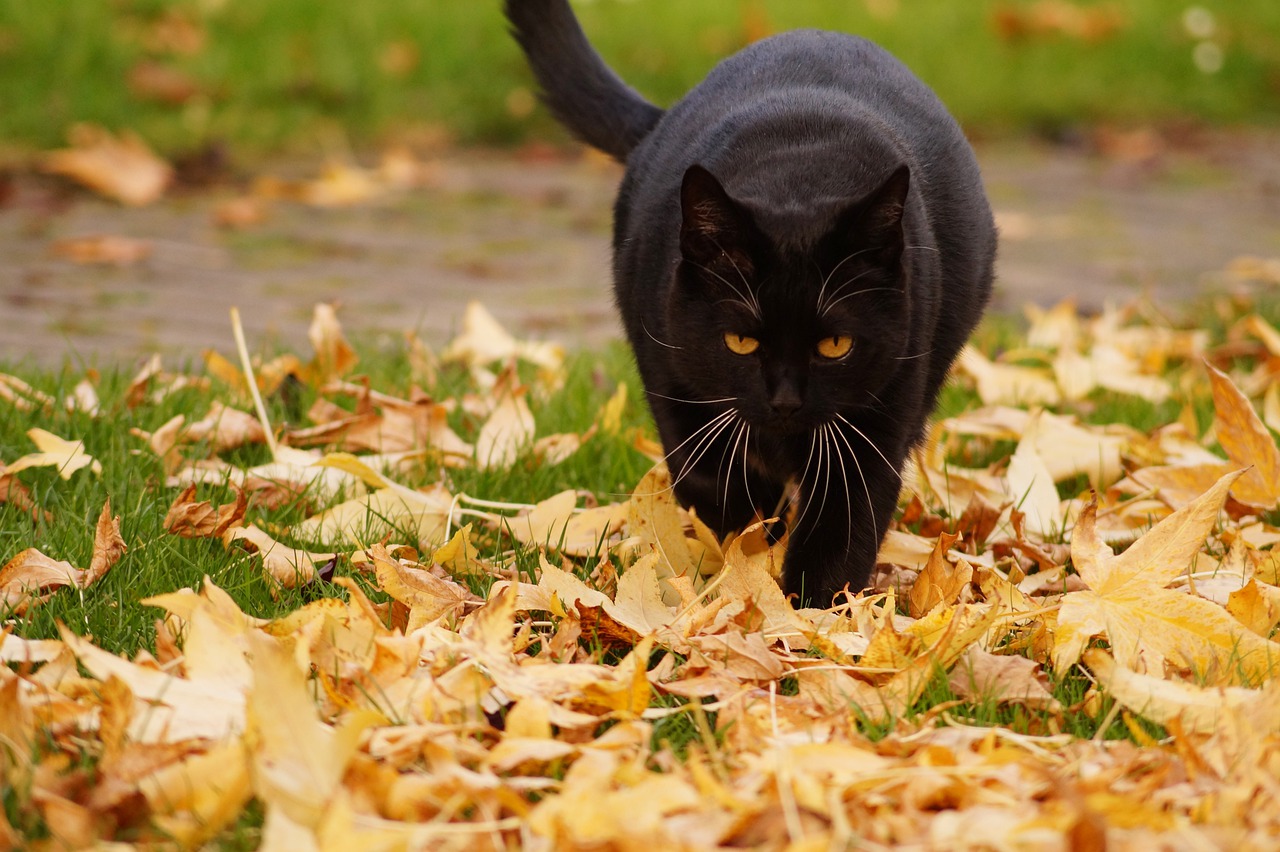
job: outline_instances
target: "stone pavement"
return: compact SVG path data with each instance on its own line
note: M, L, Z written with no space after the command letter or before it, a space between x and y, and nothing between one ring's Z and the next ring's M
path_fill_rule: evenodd
M175 359L196 358L206 346L232 352L228 308L240 306L251 347L277 342L305 351L307 322L314 302L339 300L344 327L357 338L392 337L414 328L432 345L447 339L468 299L481 299L513 332L590 345L619 335L609 289L609 221L619 169L592 156L537 157L461 151L440 158L429 186L347 208L321 209L294 203L275 204L266 222L236 232L215 227L211 211L235 189L180 193L147 208L126 209L37 176L13 176L0 196L0 359L6 362L125 364L156 350ZM1049 304L1073 295L1086 308L1148 292L1163 303L1183 301L1215 282L1215 274L1237 255L1280 256L1280 131L1204 134L1192 144L1169 146L1141 135L1115 137L1101 145L1066 147L1025 142L979 145L979 157L1002 231L996 309L1017 310L1026 300ZM151 240L154 253L142 262L121 267L78 265L50 253L55 240L98 234L123 235Z

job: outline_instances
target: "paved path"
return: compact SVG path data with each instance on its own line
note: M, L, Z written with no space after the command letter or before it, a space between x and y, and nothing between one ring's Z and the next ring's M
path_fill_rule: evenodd
M125 362L157 350L169 356L196 358L206 346L231 351L228 306L240 306L251 342L278 341L303 349L310 308L317 301L338 299L348 331L392 337L414 327L432 344L446 340L467 299L480 298L515 332L591 344L619 334L609 295L609 219L618 170L594 157L524 158L512 155L457 153L441 158L430 186L346 209L318 209L296 204L277 204L267 222L236 233L212 225L212 210L232 189L180 195L143 209L124 209L37 177L12 177L0 200L0 358L54 365L68 359L93 363ZM1086 308L1149 290L1160 300L1180 301L1215 283L1215 274L1239 254L1280 257L1280 132L1251 132L1203 139L1175 151L1134 137L1111 143L1111 154L1026 143L979 146L979 155L1003 232L996 308L1014 311L1028 300L1050 303L1074 294ZM117 268L77 265L50 254L54 240L103 233L151 239L155 252L142 263Z

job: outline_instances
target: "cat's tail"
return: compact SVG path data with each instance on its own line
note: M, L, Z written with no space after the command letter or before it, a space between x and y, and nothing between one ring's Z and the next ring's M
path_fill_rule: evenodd
M622 161L663 116L663 110L652 104L625 83L606 65L589 43L566 0L505 0L505 11L514 36L523 49L542 91L542 98L555 117L582 141Z

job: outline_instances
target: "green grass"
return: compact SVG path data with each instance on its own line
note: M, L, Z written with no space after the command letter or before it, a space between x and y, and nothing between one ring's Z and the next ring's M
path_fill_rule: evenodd
M236 153L321 150L445 132L464 142L507 143L538 135L562 138L542 111L531 108L531 80L502 20L498 0L373 0L342 4L296 0L201 2L194 0L115 0L109 3L0 1L0 145L19 150L60 144L69 125L80 120L137 130L169 154L194 149L213 141L227 142ZM1217 28L1210 40L1224 52L1222 69L1212 74L1199 71L1191 58L1197 42L1181 23L1186 4L1155 0L1079 4L1119 9L1124 25L1114 36L1096 42L1058 35L1003 39L993 22L999 9L1027 13L1034 0L883 0L873 3L832 0L740 0L734 3L681 0L603 0L577 7L589 35L624 78L664 105L696 83L717 60L741 47L761 19L771 28L822 27L863 34L887 46L931 84L962 121L979 132L1054 130L1084 122L1273 121L1280 117L1280 5L1268 2L1212 4ZM146 59L188 76L198 93L183 104L165 104L139 94L129 81L131 71ZM191 22L204 39L184 54L157 43L157 22L176 19Z

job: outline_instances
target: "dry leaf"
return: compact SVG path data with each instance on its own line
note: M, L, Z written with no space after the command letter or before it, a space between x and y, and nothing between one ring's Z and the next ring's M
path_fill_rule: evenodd
M169 164L155 155L136 134L126 131L117 137L101 127L81 123L70 132L71 148L54 151L44 155L41 164L42 170L70 178L108 197L128 205L137 206L149 204L159 199L172 179L173 171Z
M150 241L121 236L105 235L58 240L50 245L50 250L54 255L67 259L74 263L88 265L93 264L123 266L133 265L150 257L153 251L153 247Z
M48 466L57 468L60 477L66 481L77 471L87 467L95 474L101 475L101 465L96 459L84 452L84 445L82 441L68 441L39 428L32 428L27 431L27 435L36 445L40 452L23 456L5 465L5 473L11 475L26 468Z

